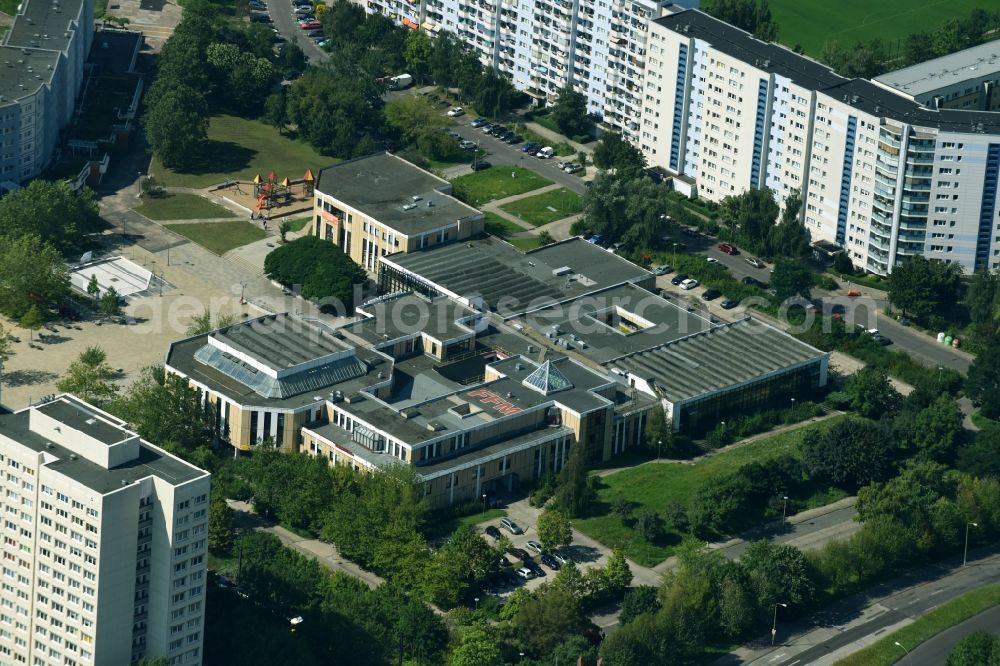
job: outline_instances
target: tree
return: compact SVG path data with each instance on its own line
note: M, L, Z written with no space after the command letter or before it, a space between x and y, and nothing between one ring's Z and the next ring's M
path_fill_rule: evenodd
M478 623L469 627L462 628L459 632L458 643L452 651L448 661L448 666L500 666L504 663L500 647L500 641L494 629L485 623Z
M283 87L282 90L271 94L266 97L264 103L264 118L266 122L277 129L280 135L288 123L287 102Z
M907 65L913 65L925 62L935 57L934 42L933 34L929 32L918 32L908 34L904 40L904 58Z
M27 311L22 315L19 321L19 325L23 328L29 330L29 339L33 339L33 333L41 328L44 320L40 311L36 305L31 305Z
M0 237L13 238L28 235L37 235L64 254L74 251L80 247L84 234L97 230L100 224L97 204L93 191L86 187L78 192L71 189L66 182L35 179L21 189L9 193L0 200Z
M374 113L371 101L366 97L362 79L342 78L327 69L310 68L289 87L287 106L289 121L297 125L304 138L320 151L334 156L347 157L352 156L355 143L369 124ZM325 14L324 18L336 13L332 11Z
M33 306L41 312L63 299L69 292L69 280L67 268L63 257L53 246L34 234L0 238L0 312L14 318L19 318Z
M643 613L656 613L661 607L657 595L657 588L649 585L642 585L627 589L623 599L619 616L620 625L626 625Z
M940 396L928 406L916 414L909 438L910 442L923 458L947 463L952 460L963 429L963 416L957 402L951 396Z
M961 638L948 656L945 666L994 666L1000 662L1000 638L985 631L976 631Z
M843 393L850 408L866 418L876 418L880 416L891 416L899 409L901 397L892 384L885 370L871 366L866 366L851 376L845 384Z
M588 133L592 123L587 114L586 97L581 93L575 90L572 83L567 83L559 92L557 103L552 108L551 115L560 131L565 135L571 137Z
M264 270L268 277L290 288L300 284L302 297L320 301L322 307L327 310L349 313L353 312L355 285L363 285L368 280L364 270L354 262L336 245L311 235L307 235L277 248L265 257Z
M566 514L557 510L548 510L541 513L537 520L536 529L541 544L544 550L549 551L568 544L572 543L572 526Z
M960 288L961 269L958 264L948 264L929 260L920 255L916 255L906 262L894 267L888 278L889 298L892 304L900 308L904 313L920 319L925 318L932 314L945 312L957 301Z
M706 10L711 15L725 22L751 33L759 39L766 41L776 41L779 27L773 22L767 0L714 0Z
M259 108L260 100L264 99L275 74L273 66L268 58L258 56L251 52L242 50L236 44L220 42L208 44L205 56L217 85L218 105L246 113Z
M647 542L653 543L663 536L664 530L664 520L654 511L644 511L637 516L636 523L636 529Z
M403 54L404 60L409 71L416 81L421 82L426 81L430 71L430 63L433 52L433 43L425 30L409 31L406 37Z
M569 635L576 633L582 628L584 619L579 600L575 598L568 592L558 588L551 587L541 589L521 606L513 619L513 625L524 644L526 651L535 656L547 655Z
M557 480L557 485L553 498L553 504L566 513L569 517L574 518L585 515L596 498L596 493L590 484L587 473L584 447L583 443L578 442L570 448L570 452L565 465L558 475Z
M721 212L720 224L730 229L731 236L740 238L740 242L752 249L755 253L767 256L771 255L769 241L779 213L779 207L771 190L766 188L752 188L741 194L726 196L720 204Z
M168 666L169 662L167 657L162 656L160 657L144 657L138 662L138 666Z
M812 274L801 262L792 259L778 258L775 262L771 277L770 284L777 298L782 301L793 296L810 297L810 288L812 284Z
M88 283L86 291L91 298L96 303L100 294L100 289L96 274L92 274Z
M231 314L227 315L217 314L214 319L214 324L211 313L206 309L201 314L193 316L186 330L186 335L190 337L207 333L211 331L227 327L232 325L237 322L235 316Z
M641 176L646 165L644 155L630 143L622 139L621 135L614 132L606 132L602 137L594 151L593 156L594 163L599 169L612 170L618 175L627 179Z
M184 168L200 155L200 148L207 142L208 107L203 95L196 90L176 81L160 78L153 86L149 94L153 101L147 100L147 110L143 120L147 138L154 152L167 168Z
M786 197L785 204L780 223L776 225L770 230L768 242L769 253L774 256L800 259L810 255L811 249L809 233L798 217L802 202L799 192L795 191Z
M779 601L798 606L809 606L814 597L816 587L814 570L801 550L787 544L775 544L762 539L751 543L740 558L740 562L748 574L754 597L760 607L769 608Z
M994 340L976 356L969 368L965 385L966 392L975 406L979 408L984 416L994 419L1000 417L1000 341Z
M991 424L976 433L974 442L959 449L956 467L966 473L984 477L989 476L1000 477L1000 426Z
M234 512L223 499L214 496L209 507L207 541L209 549L216 553L229 553L235 541L234 518Z
M64 377L57 382L57 388L61 391L74 394L82 400L99 406L109 401L117 395L118 387L112 383L116 373L106 364L106 353L99 346L90 346L82 352L76 360L70 364Z
M439 130L448 125L447 119L436 109L426 97L406 95L393 100L386 104L384 111L387 124L399 131L407 142L416 144L428 158L439 159L455 152L457 145L453 139Z
M111 317L119 315L121 311L118 292L112 287L108 287L105 291L100 300L100 311L106 316Z
M850 418L836 423L825 432L809 431L803 444L803 460L811 476L827 479L836 485L849 490L855 490L870 483L883 480L890 475L896 452L895 441L885 429L869 421Z
M537 234L537 238L539 245L542 246L551 244L555 242L554 238L551 235L547 230L543 230Z

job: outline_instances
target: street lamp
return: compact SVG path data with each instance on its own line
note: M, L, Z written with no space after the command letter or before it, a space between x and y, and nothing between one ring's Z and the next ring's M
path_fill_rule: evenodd
M480 600L479 596L474 598L475 604L475 608L478 612L478 604Z
M486 505L487 494L483 492L482 496L483 504L482 515L486 514L485 513Z
M772 634L772 647L775 643L776 632L776 622L777 610L778 606L786 608L788 607L786 603L776 602L774 607L774 611L772 627L771 636Z
M969 527L972 526L978 527L978 523L974 522L968 522L966 526L965 541L964 553L963 558L963 566L966 566L967 560L968 547L969 537Z
M904 651L906 657L912 664L912 659L910 659L909 660L910 654L906 647L903 645L898 641L894 641L894 645L895 645L899 647Z
M661 456L662 443L662 439L661 438L658 442L657 460L659 460Z
M787 511L787 505L789 498L786 494L783 497L783 508L782 523L784 523L786 519Z
M674 266L676 269L677 263L676 256L678 244L679 243L675 242L673 244L673 260Z

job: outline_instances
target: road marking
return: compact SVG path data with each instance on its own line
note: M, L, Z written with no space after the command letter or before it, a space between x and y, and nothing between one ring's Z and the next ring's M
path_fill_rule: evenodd
M779 653L769 660L769 664L774 662L783 659L785 656L785 652L780 652L782 653Z
M802 661L798 659L794 661L789 663L788 666L796 666L794 665L800 663L800 661Z
M930 592L931 597L932 596L939 593L943 591L943 590L944 589L940 588Z

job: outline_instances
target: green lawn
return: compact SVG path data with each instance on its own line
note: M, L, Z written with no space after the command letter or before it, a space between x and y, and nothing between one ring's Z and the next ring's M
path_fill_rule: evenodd
M827 41L836 41L848 47L859 41L869 41L878 37L892 49L895 41L904 39L908 34L935 29L946 18L966 16L973 8L989 6L980 0L953 0L945 4L939 0L884 0L874 3L869 0L841 0L837 2L823 2L819 0L770 0L769 4L773 19L778 26L779 41L790 47L800 44L807 55L818 57Z
M162 197L146 198L142 204L133 210L153 220L207 219L236 217L235 213L224 207L197 195L186 193L173 193Z
M538 189L550 185L551 181L528 169L517 166L498 166L458 177L452 180L454 195L469 204L475 206Z
M285 177L294 180L302 177L307 168L317 175L319 169L337 163L336 158L322 156L305 142L292 139L266 124L258 121L223 115L211 118L208 131L208 140L204 143L202 154L191 167L182 172L174 171L163 167L155 157L150 167L150 173L162 184L168 186L203 188L231 179L250 180L258 173L264 178L273 170L280 180Z
M300 231L309 223L311 218L307 216L289 221L289 232L293 233Z
M17 11L18 4L20 4L20 0L0 0L0 11L11 16L16 15Z
M516 224L492 212L485 212L485 231L490 234L504 238L526 230Z
M246 221L236 222L198 223L164 225L169 229L201 245L215 254L221 255L230 250L259 240L267 236L264 231Z
M813 428L827 428L840 417L834 417L823 422L759 439L745 445L701 460L693 464L676 463L651 463L627 469L603 478L599 495L599 502L604 511L603 515L577 520L575 525L578 529L608 546L622 548L628 557L645 566L654 566L671 555L682 536L671 532L659 543L649 543L642 538L637 531L624 525L619 517L609 511L615 500L624 499L634 504L633 516L645 510L652 510L662 514L668 505L675 502L687 506L697 490L719 476L734 471L746 463L770 459L783 454L799 455L799 445L806 433ZM792 497L800 508L804 509L822 505L840 499L845 493L825 488L807 497Z
M949 602L920 617L911 624L883 638L877 642L837 662L833 666L888 666L897 662L908 663L902 660L906 655L895 642L905 645L907 650L912 651L919 645L942 631L995 606L1000 605L1000 583L968 593Z
M509 203L501 206L503 210L535 226L539 226L582 212L582 200L578 194L565 188L560 188L537 195Z
M537 248L541 246L541 242L537 236L528 236L526 237L509 239L510 243L521 250L526 252Z

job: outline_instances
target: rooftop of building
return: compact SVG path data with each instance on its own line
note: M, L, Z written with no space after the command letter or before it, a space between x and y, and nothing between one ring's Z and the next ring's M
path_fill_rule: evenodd
M476 240L452 243L405 254L390 255L382 260L390 265L395 265L439 287L451 296L469 299L480 297L489 308L508 316L547 306L555 302L578 297L615 285L650 278L649 272L626 260L577 237L548 245L526 253L499 238L489 236Z
M368 344L376 346L403 338L417 336L423 334L443 342L473 335L473 330L460 321L477 316L475 312L450 299L444 298L433 299L411 292L379 298L358 308L367 318L359 322L346 325L338 330L356 335Z
M874 81L912 97L918 98L942 88L957 84L967 80L1000 73L1000 40L988 42L960 51L877 76Z
M173 370L210 389L221 393L236 404L295 409L322 401L333 391L354 393L386 379L392 371L392 359L374 350L350 346L335 330L288 315L271 315L172 343L165 362Z
M10 46L30 48L38 48L57 51L65 51L70 43L73 31L80 28L72 24L79 18L86 0L25 0L16 16L5 43Z
M481 212L451 196L451 183L390 153L379 153L342 162L321 170L316 182L316 190L360 211L369 217L407 236L417 235L445 227L459 220L482 216Z
M763 71L785 77L805 88L821 92L877 117L887 117L898 121L946 131L974 133L1000 133L1000 113L949 109L931 110L923 107L914 101L864 79L847 79L820 63L780 45L759 40L749 33L694 9L690 9L656 18L655 23L684 36L705 41L721 52L738 59Z
M569 306L561 304L532 313L516 321L530 326L547 337L550 344L575 351L585 357L602 364L624 355L662 345L686 336L705 331L720 325L697 312L689 312L687 308L632 284L626 284L609 288L572 302Z
M124 423L70 396L61 396L52 402L22 410L13 414L0 414L0 434L5 436L34 451L52 457L45 466L101 494L111 493L139 480L154 476L174 485L181 484L208 475L204 471L146 442L140 442L138 458L109 469L48 440L30 429L29 418L32 409L43 409L47 415L75 428L91 419L98 419L105 423L98 433L102 441L116 437L133 436Z
M35 407L37 411L105 445L111 445L133 437L135 434L126 428L124 422L104 416L80 401L70 396L63 396L59 399L54 400Z
M39 87L50 82L54 70L61 55L55 51L7 46L0 46L0 105L35 93Z
M656 389L668 400L674 403L727 389L806 362L824 357L824 353L771 326L748 318L728 324L657 347L620 358L609 364L614 369L619 369L655 384Z

